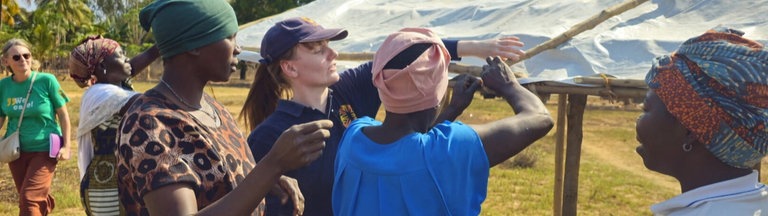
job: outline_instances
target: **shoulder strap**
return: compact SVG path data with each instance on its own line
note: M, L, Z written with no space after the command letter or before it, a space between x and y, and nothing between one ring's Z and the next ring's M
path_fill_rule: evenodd
M21 125L24 115L24 113L28 103L28 100L30 96L37 73L33 72L32 71L33 75L31 78L32 79L26 96L25 100L23 101L21 115L20 115L17 127L17 130L20 129Z

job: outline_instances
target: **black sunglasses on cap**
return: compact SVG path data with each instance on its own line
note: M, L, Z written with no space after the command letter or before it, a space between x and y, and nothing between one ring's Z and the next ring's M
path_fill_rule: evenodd
M14 61L18 61L21 60L22 56L25 60L27 60L31 58L31 54L30 53L26 53L24 54L19 55L17 54L18 55L13 55L12 58Z

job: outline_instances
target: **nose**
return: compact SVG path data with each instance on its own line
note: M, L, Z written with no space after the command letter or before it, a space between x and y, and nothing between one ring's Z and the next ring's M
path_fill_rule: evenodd
M242 51L242 50L241 46L236 44L235 47L233 54L236 56L240 54Z
M333 60L337 58L338 56L338 52L333 49L329 47L330 53L329 51L329 56L331 60Z

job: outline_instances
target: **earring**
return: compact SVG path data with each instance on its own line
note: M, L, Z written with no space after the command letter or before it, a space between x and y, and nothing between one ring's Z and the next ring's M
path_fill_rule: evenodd
M107 70L105 69L103 69L103 74L105 74L106 76Z
M692 150L693 146L689 143L683 143L682 147L684 152L690 152Z

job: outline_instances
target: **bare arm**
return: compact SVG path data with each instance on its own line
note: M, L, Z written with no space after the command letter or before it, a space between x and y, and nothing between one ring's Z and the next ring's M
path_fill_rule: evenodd
M332 127L332 122L328 120L320 120L299 125L294 125L283 133L270 151L250 172L243 181L233 190L217 201L198 212L194 191L190 186L183 184L175 184L163 187L148 193L143 197L150 215L249 215L255 210L259 203L278 181L283 172L301 167L315 160L322 154L322 150L325 146L324 140L330 136L328 129Z
M462 74L454 78L455 83L452 89L452 95L450 100L450 104L444 108L436 119L433 125L438 124L446 120L450 121L454 121L471 103L473 99L475 91L481 86L481 82L476 78L470 75L466 74Z
M519 84L507 65L498 57L492 58L488 56L487 61L489 65L484 66L482 78L484 85L500 94L513 109L516 115L481 125L470 125L480 137L484 146L491 167L496 165L504 161L518 153L537 140L546 135L549 130L553 127L553 122L546 108L539 98Z
M504 59L518 60L522 56L526 54L520 49L524 44L517 37L511 36L496 39L496 38L484 40L459 40L457 46L457 52L459 56L472 56L482 58L489 56L499 56Z
M0 117L0 129L2 129L5 124L6 118L7 117Z
M152 47L136 56L131 59L130 60L130 64L132 68L131 75L132 76L136 76L160 56L158 48L154 45Z
M67 160L71 157L70 150L70 134L71 130L70 121L66 105L65 103L62 107L56 109L56 113L62 133L62 145L58 154L57 157L58 160Z

